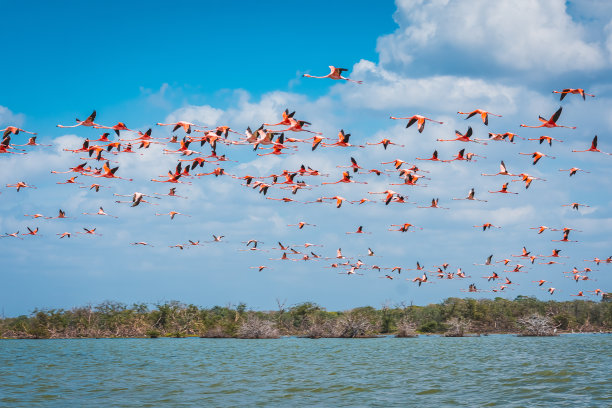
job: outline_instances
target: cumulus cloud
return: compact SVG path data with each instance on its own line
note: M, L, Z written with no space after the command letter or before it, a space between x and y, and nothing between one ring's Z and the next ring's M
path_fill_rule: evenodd
M394 17L399 27L394 33L379 38L377 49L380 54L380 62L385 67L408 67L418 65L439 69L442 64L456 69L453 65L466 65L477 71L479 66L492 64L499 68L522 71L534 70L550 73L561 73L573 71L592 71L608 66L601 41L588 41L585 28L568 13L565 2L561 0L516 1L508 0L491 2L484 0L472 1L462 0L458 1L438 0L433 1L413 0L397 0L398 9Z
M0 125L5 125L22 126L26 117L22 114L18 114L14 113L6 107L0 105Z

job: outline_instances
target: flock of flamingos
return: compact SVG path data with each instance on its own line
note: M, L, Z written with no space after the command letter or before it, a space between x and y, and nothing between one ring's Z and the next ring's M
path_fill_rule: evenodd
M57 184L72 184L93 194L105 194L116 180L133 181L122 175L117 160L123 155L142 155L161 150L166 154L178 156L176 165L163 176L151 175L151 190L163 184L167 186L155 192L122 195L114 193L116 204L134 207L157 204L158 200L172 200L185 197L181 195L181 186L194 183L202 177L232 178L242 188L254 189L263 199L280 201L284 203L330 204L338 208L349 205L367 205L394 206L398 204L411 204L419 208L449 209L439 205L439 198L432 198L430 203L419 205L408 201L406 191L413 187L426 186L420 179L429 179L423 166L459 161L471 162L482 156L460 149L455 157L442 159L435 148L430 157L417 157L409 161L398 159L381 162L384 167L371 169L361 166L350 152L356 148L385 149L390 146L404 146L385 138L355 145L349 133L341 129L335 139L311 129L311 122L296 118L296 113L286 109L278 123L265 123L253 130L249 127L242 134L224 125L209 128L185 121L155 124L172 127L171 137L154 137L152 128L144 132L130 129L122 122L109 126L98 124L95 111L84 120L76 119L76 124L56 125L61 128L90 128L105 131L94 138L84 140L80 146L65 150L74 154L74 166L67 169L54 169L50 173L66 175ZM367 253L353 257L344 256L341 248L334 249L336 255L326 256L318 253L324 245L307 243L298 245L282 244L264 247L260 240L254 238L242 243L240 250L254 252L264 250L278 252L278 257L265 259L276 262L321 261L341 274L362 276L368 271L383 279L405 279L419 286L448 279L465 279L465 292L504 291L514 284L512 274L525 271L532 264L550 265L560 263L562 250L555 247L549 255L536 254L524 247L520 253L497 258L491 254L481 265L504 270L473 277L445 262L428 269L416 261L416 268L403 268L399 266L379 266L367 260L374 259L376 248L369 248ZM347 149L346 165L336 174L325 174L307 164L268 175L231 174L224 169L232 162L229 156L218 151L246 145L258 156L297 154L300 149L313 151L334 148ZM488 138L475 138L470 125L465 132L455 131L455 138L435 140L438 142L458 142L458 146L497 143L517 143L520 138L526 146L551 146L562 141L547 135L528 139L513 133L488 133ZM331 185L367 184L368 178L384 179L396 178L384 191L369 191L367 196L350 200L337 194L324 195L308 201L298 199L301 192ZM546 181L525 172L512 173L501 160L498 173L481 175L500 178L500 190L477 192L468 186L466 196L451 199L484 202L487 194L519 194L510 183L516 181L527 190L533 182ZM23 134L37 134L14 126L7 126L3 131L0 155L19 155L26 161L29 150L43 147L33 135L26 143ZM32 239L38 235L37 219L57 219L78 217L59 208L57 215L23 214L32 220L26 231L6 232L1 238ZM539 124L519 126L529 128L576 128L561 124L563 108L559 107L556 112L539 117ZM439 124L443 122L416 114L408 117L389 117L393 120L406 121L406 128L414 127L420 133L424 132L426 123ZM546 230L559 231L558 239L550 241L572 244L572 227L533 226L534 233L541 234ZM456 113L488 126L490 117L502 116L480 109ZM575 267L564 276L579 282L592 280L592 269L588 266L581 269ZM167 246L180 250L224 240L224 235L213 235L211 241L190 240L186 242ZM580 89L569 88L553 92L559 94L562 102L566 97L587 99L595 96ZM73 232L59 230L55 233L59 239L69 239L74 234L101 235L95 227L89 226ZM362 83L342 76L346 69L331 67L327 76L303 75L312 78L325 78ZM407 232L424 228L408 222L388 225L388 231ZM571 152L592 154L611 155L598 149L596 135L589 146ZM538 151L520 152L531 157L534 166L542 159L555 157ZM553 294L553 282L533 277L532 283ZM597 265L612 264L612 256L579 260ZM597 288L593 291L577 290L572 296L601 296L607 292ZM5 186L18 191L35 187L22 180ZM301 220L288 225L297 229L316 228L314 224ZM100 206L97 212L82 212L83 215L116 217ZM586 170L573 167L559 170L571 177ZM154 215L172 218L191 215L171 211ZM364 226L357 226L346 234L371 234ZM487 222L476 226L484 231L500 227ZM250 268L262 271L275 263L267 262ZM577 203L562 204L577 210L587 204ZM489 286L482 290L480 281L473 278L484 278ZM135 246L151 246L147 241L131 242ZM401 275L402 271L416 270L416 276ZM162 146L157 150L146 150L155 145ZM329 181L315 182L322 178Z

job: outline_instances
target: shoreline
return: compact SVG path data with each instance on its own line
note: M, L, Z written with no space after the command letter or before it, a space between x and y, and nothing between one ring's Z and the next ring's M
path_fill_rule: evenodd
M564 331L549 335L527 335L519 332L475 333L467 333L461 336L453 335L445 335L445 333L417 333L413 336L398 336L395 334L379 334L367 336L351 337L326 337L324 336L315 338L298 334L290 335L283 335L271 338L246 338L229 336L225 337L211 337L196 335L186 335L178 337L170 335L153 337L147 336L136 336L122 337L118 336L100 337L58 337L46 338L24 337L0 337L0 340L89 340L112 339L192 339L196 338L203 339L217 339L221 340L225 339L242 340L277 340L290 338L314 340L327 339L342 339L347 340L356 339L360 340L373 339L395 338L399 339L425 337L458 338L475 338L493 336L539 337L555 337L567 335L593 335L598 334L607 335L612 334L612 331L588 331L578 332Z

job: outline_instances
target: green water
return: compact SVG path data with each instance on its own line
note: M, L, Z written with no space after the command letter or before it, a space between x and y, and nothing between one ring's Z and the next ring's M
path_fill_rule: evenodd
M538 338L495 335L472 338L450 338L426 336L410 339L383 338L369 339L309 339L287 338L274 340L200 339L95 339L73 340L0 340L0 406L14 407L121 406L147 407L170 406L270 406L289 407L300 406L453 407L612 407L612 334L588 334Z

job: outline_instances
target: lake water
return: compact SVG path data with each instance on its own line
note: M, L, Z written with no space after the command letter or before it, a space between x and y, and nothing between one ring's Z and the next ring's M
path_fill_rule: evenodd
M306 406L334 407L339 406L413 407L444 406L489 407L612 407L612 334L577 334L540 338L494 335L471 338L447 338L435 336L421 336L417 338L335 339L310 339L288 338L272 340L202 339L93 339L71 340L0 340L0 406L15 407L120 406L149 407L168 406L276 406L283 407Z

